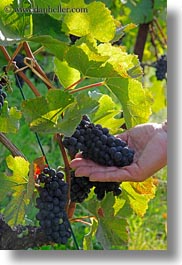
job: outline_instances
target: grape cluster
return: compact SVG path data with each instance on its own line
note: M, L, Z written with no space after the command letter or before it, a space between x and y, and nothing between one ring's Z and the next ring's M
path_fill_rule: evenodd
M99 124L94 125L94 124L90 122L89 118L85 115L84 115L80 123L71 137L65 137L63 143L66 148L67 148L70 155L75 156L78 151L82 151L82 156L86 159L90 159L95 162L101 165L108 166L114 166L121 167L129 165L133 162L134 151L128 147L126 142L110 134L108 129L103 127Z
M39 222L41 228L45 233L48 239L53 242L61 244L66 244L71 235L70 225L67 216L65 209L67 198L68 188L68 184L64 180L64 174L60 171L56 172L56 170L51 168L44 168L43 172L38 175L37 182L41 185L38 188L39 196L36 200L36 206L39 210L36 217Z
M162 55L156 63L156 76L157 80L162 80L166 78L167 68L167 57L168 56L164 55L163 56Z
M80 123L71 137L65 137L63 141L64 145L67 149L70 156L73 157L80 151L82 152L82 157L86 159L90 159L95 162L101 165L108 166L114 166L121 167L129 165L133 162L134 151L127 146L127 143L118 138L117 138L110 134L108 129L104 128L100 125L91 123L88 116L84 115ZM114 196L118 196L121 192L120 185L122 183L114 182L90 182L88 178L82 177L77 178L72 175L71 186L71 200L77 202L81 202L87 197L89 193L91 188L94 187L94 192L97 196L97 200L102 200L107 192L111 192L112 190Z
M6 82L5 78L2 77L0 81L0 110L1 110L4 104L4 100L6 99L7 95L5 91L3 91L3 86L7 85L6 84Z

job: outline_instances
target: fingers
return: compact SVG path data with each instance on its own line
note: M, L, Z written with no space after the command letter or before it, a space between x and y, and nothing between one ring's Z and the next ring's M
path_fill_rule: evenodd
M94 162L88 159L88 160L81 158L83 157L79 157L74 159L70 162L70 167L74 169L80 167L84 167L84 166L86 167L89 166L87 167L92 166L97 166L98 168L98 165Z
M86 160L82 158L75 158L77 159L72 160L70 164L70 165L75 171L75 176L80 177L85 176L89 177L90 182L91 181L108 182L112 182L133 181L141 181L142 176L139 168L137 164L138 163L133 163L132 165L121 168L115 167L107 167L99 165L94 162L90 160Z

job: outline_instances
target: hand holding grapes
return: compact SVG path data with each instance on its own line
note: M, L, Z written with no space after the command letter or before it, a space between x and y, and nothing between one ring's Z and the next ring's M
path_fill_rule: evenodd
M70 165L75 171L75 176L85 176L89 177L90 181L112 182L133 181L142 181L151 176L156 172L166 165L167 161L167 125L161 124L151 123L149 124L142 124L135 127L118 136L118 137L127 142L128 145L135 150L134 162L130 165L121 168L112 166L112 167L101 166L90 160L82 158L81 154L78 154L75 159L71 161Z

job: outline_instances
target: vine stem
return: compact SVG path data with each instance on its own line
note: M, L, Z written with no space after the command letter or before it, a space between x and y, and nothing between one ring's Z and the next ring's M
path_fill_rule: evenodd
M153 17L155 18L153 19L160 33L163 38L165 45L167 45L167 40L165 35L157 19L158 18Z
M66 91L70 89L74 86L75 86L80 83L80 82L84 80L84 78L80 78L80 79L72 84L66 88L65 87L65 91Z
M2 133L0 133L0 141L11 153L14 157L16 156L20 156L24 158L26 160L27 160L26 158L13 143Z
M8 71L13 63L14 58L15 58L22 48L23 44L22 42L21 42L16 49L13 55L8 62L7 68L7 72Z
M155 41L155 36L153 26L154 25L150 24L149 29L150 34L151 38L151 42L154 48L155 53L155 57L157 58L158 61L158 54L157 47Z
M29 45L26 41L25 43L24 41L23 46L26 52L27 56L28 57L34 60L35 62L35 70L40 74L39 79L41 75L44 78L41 78L46 84L49 90L52 86L52 84L50 84L50 82L48 78L40 66L36 61L34 55L31 50ZM46 82L44 81L45 79L46 81Z
M96 86L101 86L105 85L105 81L101 81L103 82L100 82L92 84L82 87L75 89L69 92L71 94L85 90L89 88L98 87Z
M68 184L68 195L66 208L66 212L68 213L70 201L70 192L71 180L70 167L69 162L66 151L65 150L62 140L62 134L61 136L58 132L56 135L56 139L60 148L64 162L65 167L66 181Z

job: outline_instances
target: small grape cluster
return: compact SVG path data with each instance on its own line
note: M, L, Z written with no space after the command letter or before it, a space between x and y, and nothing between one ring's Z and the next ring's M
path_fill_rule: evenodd
M69 36L71 43L71 45L75 44L75 43L79 38L80 40L80 37L72 34L71 34Z
M70 193L71 201L74 202L82 203L88 196L92 187L93 187L93 182L89 181L89 178L87 177L81 177L77 178L75 177L75 173L73 170L71 173L71 189Z
M64 180L64 174L60 171L56 172L56 170L51 168L44 168L43 172L38 175L37 181L41 185L38 188L39 197L36 200L36 206L39 210L36 217L39 222L41 229L44 231L49 241L61 244L66 244L71 235L70 225L67 216L65 209L67 199L68 189L68 184Z
M17 66L19 67L17 68L22 68L26 66L24 62L24 60L25 56L22 54L17 54L14 59L14 62L15 60ZM20 88L22 88L24 84L24 80L17 74L15 74L15 83L18 88L22 87ZM25 73L27 70L28 69L25 69L21 72Z
M63 143L69 154L73 158L80 150L82 153L82 157L86 159L90 159L95 162L101 165L108 166L114 166L121 167L129 165L133 162L134 151L127 146L127 143L118 138L117 138L110 134L108 128L103 128L100 124L94 125L90 120L87 115L84 115L80 123L71 137L64 137ZM86 198L87 198L91 188L94 187L94 192L97 196L97 200L102 200L107 192L113 192L114 197L121 194L120 183L116 182L90 182L88 178L84 177L75 178L72 174L71 185L71 200L77 202L82 202Z
M91 188L94 188L94 192L96 195L98 200L102 200L105 196L105 194L112 191L114 196L118 196L120 195L122 191L120 187L120 184L122 183L114 182L98 182L94 181L94 182L89 181L89 178L87 177L75 177L75 174L72 170L71 175L71 201L73 202L82 203L88 196L91 190Z
M4 104L4 102L7 96L6 92L3 90L3 88L6 84L6 81L4 77L2 77L0 81L0 110L1 110Z
M155 66L156 68L156 76L157 80L162 80L166 78L167 68L167 57L166 55L162 55L157 61Z

